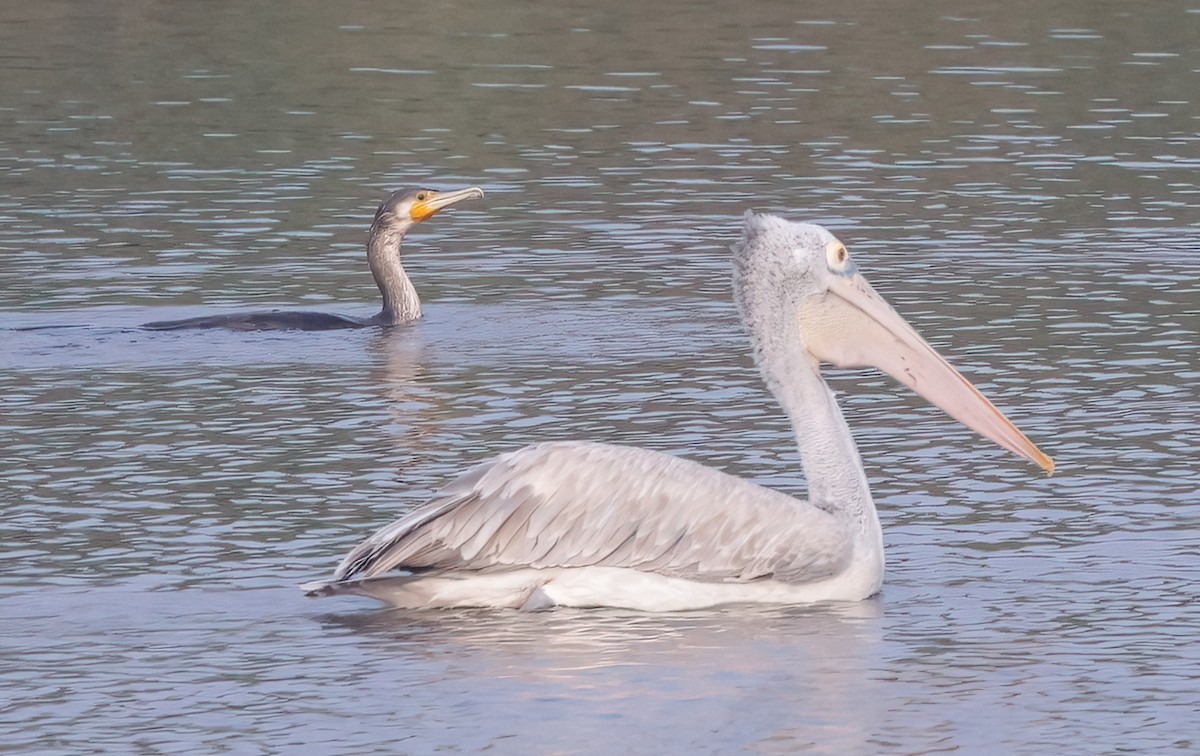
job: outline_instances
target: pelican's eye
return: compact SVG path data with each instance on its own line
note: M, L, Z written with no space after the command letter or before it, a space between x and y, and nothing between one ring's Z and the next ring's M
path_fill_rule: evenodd
M416 196L417 201L425 201L428 197L427 192L419 192Z
M841 273L846 273L853 272L855 268L847 249L840 241L831 241L826 246L827 263L831 270Z

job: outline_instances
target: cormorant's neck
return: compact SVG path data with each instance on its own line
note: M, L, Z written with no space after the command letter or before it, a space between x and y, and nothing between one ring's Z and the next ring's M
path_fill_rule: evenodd
M399 227L395 226L381 227L373 224L368 243L368 260L370 268L383 300L382 311L372 319L382 325L393 325L413 321L421 317L420 298L402 266L400 251L401 241L409 226Z

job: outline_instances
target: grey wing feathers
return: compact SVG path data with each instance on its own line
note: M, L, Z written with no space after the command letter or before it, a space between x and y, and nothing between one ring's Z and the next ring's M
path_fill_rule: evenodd
M807 582L837 574L849 561L850 535L832 516L803 502L681 458L642 449L580 442L555 442L534 445L498 457L459 476L425 505L373 534L345 558L333 576L335 582L373 577L393 569L461 571L491 571L522 567L625 567L700 580L749 580L770 576L790 582Z
M422 538L421 527L432 520L478 499L478 494L472 487L487 470L489 465L480 465L464 473L441 490L432 500L405 516L378 530L350 551L338 566L332 578L333 582L381 574L396 566L411 552L430 551L434 544L427 538ZM420 561L428 561L429 556L426 552ZM406 545L403 550L395 548L401 544Z

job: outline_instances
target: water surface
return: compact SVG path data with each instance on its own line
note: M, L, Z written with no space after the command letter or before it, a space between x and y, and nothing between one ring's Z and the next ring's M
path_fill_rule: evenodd
M508 753L669 752L1193 751L1200 698L1197 585L1200 421L1200 184L1196 183L1200 10L1185 3L921 3L864 8L837 2L729 6L561 3L534 11L471 0L429 8L302 2L279 6L46 3L1 9L0 266L0 740L21 751L484 751ZM828 224L848 243L872 284L1059 463L1049 479L980 440L873 371L830 374L859 445L883 520L889 565L883 594L854 606L724 609L657 617L617 611L388 613L361 599L304 600L294 585L325 574L359 537L419 503L466 465L535 440L589 438L674 452L801 496L804 488L787 425L758 381L729 300L727 250L748 207ZM372 210L389 190L414 183L484 186L489 197L442 213L406 239L406 262L426 304L423 322L387 331L276 334L144 332L139 323L229 310L291 306L369 316L378 306L361 251Z

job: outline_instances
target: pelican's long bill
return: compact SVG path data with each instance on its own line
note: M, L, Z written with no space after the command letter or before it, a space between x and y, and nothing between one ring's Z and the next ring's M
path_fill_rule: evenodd
M874 366L884 371L974 431L1038 465L1048 473L1054 473L1054 462L1021 432L1013 423L925 341L870 285L862 275L851 268L836 277L823 296L805 301L801 335L810 354L817 359L841 367Z
M443 209L462 200L484 198L484 191L478 187L469 187L460 190L441 192L430 190L423 192L413 204L410 212L413 219L417 221L423 221Z

